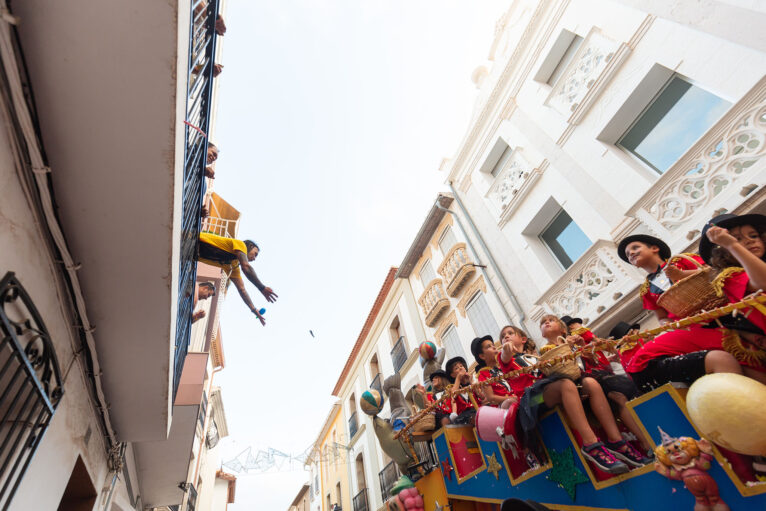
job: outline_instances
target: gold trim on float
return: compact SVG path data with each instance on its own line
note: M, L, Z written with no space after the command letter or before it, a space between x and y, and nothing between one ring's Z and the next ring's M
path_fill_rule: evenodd
M656 445L653 438L648 432L635 411L634 407L644 403L649 400L663 393L667 392L671 397L689 422L699 438L703 438L702 433L698 429L689 415L685 404L685 400L681 395L679 391L669 383L663 385L629 402L625 405L654 449ZM730 464L720 452L715 444L711 443L713 449L713 453L715 458L726 473L731 481L743 497L747 497L754 496L766 493L766 483L760 483L754 486L748 486L744 484L734 472Z

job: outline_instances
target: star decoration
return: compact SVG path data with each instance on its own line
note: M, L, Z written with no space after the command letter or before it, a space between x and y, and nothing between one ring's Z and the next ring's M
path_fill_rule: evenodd
M496 458L496 454L494 453L490 455L484 455L487 459L487 471L495 476L496 479L499 479L499 473L502 469L502 466L498 462Z
M574 463L573 453L571 448L567 448L563 451L556 451L551 449L549 452L553 466L547 478L550 481L554 482L566 491L574 503L576 492L576 485L582 483L588 482L588 478Z
M449 480L451 481L451 474L453 470L453 469L449 461L450 460L445 460L441 462L443 475Z

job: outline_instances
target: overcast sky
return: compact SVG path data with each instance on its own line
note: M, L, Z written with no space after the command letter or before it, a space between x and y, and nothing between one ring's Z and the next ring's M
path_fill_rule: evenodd
M251 445L254 450L270 448L298 455L314 441L333 401L331 392L387 272L400 263L446 176L436 171L443 156L452 156L468 125L477 92L470 79L471 72L486 61L497 19L510 4L510 0L454 1L228 0L216 131L215 140L221 151L216 170L216 191L241 211L240 238L256 240L262 251L254 266L261 280L280 294L276 304L269 304L247 283L256 306L266 306L267 327L261 327L231 287L221 315L226 367L215 379L221 387L231 436L223 443L227 459ZM236 501L231 511L286 509L309 475L297 467L292 471L255 475L238 474Z

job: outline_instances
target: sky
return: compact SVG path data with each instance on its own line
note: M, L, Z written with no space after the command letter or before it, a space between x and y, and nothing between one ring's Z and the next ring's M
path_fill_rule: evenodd
M334 400L331 393L390 266L398 266L447 176L437 170L443 157L453 156L467 128L478 93L469 76L478 65L486 64L496 21L509 6L510 0L453 1L228 0L215 137L220 154L216 167L215 191L242 212L238 237L257 241L261 250L254 267L261 280L280 296L276 303L270 304L247 282L254 304L266 307L267 326L261 327L232 287L222 309L221 321L226 367L214 377L222 392L230 436L221 442L226 460L246 449L275 449L288 454L300 454L314 442ZM238 474L236 501L230 511L286 509L310 474L295 464L292 471L254 475Z

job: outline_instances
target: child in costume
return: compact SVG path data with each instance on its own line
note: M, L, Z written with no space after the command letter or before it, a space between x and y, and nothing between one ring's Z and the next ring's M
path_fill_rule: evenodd
M724 214L714 218L703 228L700 244L700 254L708 264L719 271L713 282L713 287L725 294L730 303L741 301L745 296L766 288L766 244L763 239L766 234L766 216L757 214L741 215ZM728 330L724 332L722 345L725 350L734 355L743 367L744 374L766 384L766 307L746 309L734 316L730 315L720 318L717 323Z
M425 393L426 405L427 406L439 400L442 396L448 384L449 380L448 374L439 368L430 373L430 381L431 391L426 393L425 388L421 391ZM438 404L434 411L435 417L435 423L439 426L444 426L450 424L450 420L449 415L451 411L445 407L445 402Z
M602 351L591 352L586 349L582 352L583 374L597 381L612 406L613 411L618 415L622 422L635 437L645 452L649 452L651 447L637 423L626 406L628 401L638 396L639 391L629 376L621 375L615 375L610 363ZM583 326L581 319L564 316L557 322L550 318L543 329L542 324L543 336L558 344L563 339L572 346L581 347L599 339L587 328ZM567 326L566 330L562 328L562 324Z
M471 342L471 351L475 358L477 363L477 370L476 372L478 381L482 382L498 376L502 377L503 371L499 368L500 360L500 352L496 349L492 336L488 335L480 338L478 337ZM512 404L518 401L518 397L514 393L509 383L503 377L498 382L494 382L488 385L484 389L484 399L483 404L489 406L500 407L505 409L509 408ZM510 345L507 350L510 357Z
M722 372L742 373L735 358L722 350L723 333L696 323L688 328L666 332L645 343L639 342L622 350L621 356L626 372L630 374L639 389L645 392L672 381L690 384L707 373ZM623 239L618 246L618 256L630 264L646 271L648 276L640 292L645 310L654 310L661 324L680 319L657 305L657 299L672 283L696 272L698 267L685 259L669 264L670 248L660 239L648 235L636 234ZM693 260L704 263L700 257L692 255Z
M625 473L629 470L628 465L637 467L645 464L649 461L639 453L622 438L606 398L597 382L591 378L583 378L582 383L591 400L591 407L607 433L607 442L600 441L588 422L578 388L573 381L565 377L553 376L542 378L527 374L523 374L509 380L513 389L524 387L519 407L518 420L526 445L539 454L538 438L534 432L541 413L560 404L573 426L581 436L583 443L581 450L583 456L602 471L611 474ZM503 357L506 351L501 352L502 369L505 373L532 365L523 353L525 343L528 339L523 330L507 325L501 331L500 335L503 345L511 343L513 355L510 360ZM557 322L561 320L553 316Z
M478 406L475 396L471 390L458 393L444 401L445 405L449 411L449 418L451 423L456 424L473 424ZM450 393L456 385L457 389L470 386L473 382L472 376L467 370L468 365L463 357L457 356L447 361L445 368L451 384L446 390Z

